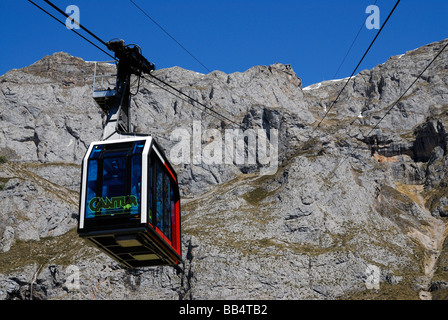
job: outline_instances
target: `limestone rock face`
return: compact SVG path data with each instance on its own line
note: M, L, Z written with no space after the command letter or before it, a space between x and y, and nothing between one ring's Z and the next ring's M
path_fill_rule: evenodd
M302 88L301 80L289 65L256 66L242 73L226 74L217 70L205 75L175 67L156 71L154 75L212 109L208 110L173 91L150 76L134 89L131 117L135 132L153 135L176 166L182 195L182 226L183 262L178 266L125 270L107 256L78 237L76 232L82 159L90 143L101 139L105 116L92 97L93 63L62 53L47 56L29 67L11 71L0 77L0 299L373 299L446 299L448 290L448 227L448 52L444 52L394 108L389 109L448 40L443 40L394 57L372 69L362 71L353 78L321 124L317 126L347 80L332 80ZM236 161L238 142L244 155L243 162ZM242 138L231 140L237 129L241 130ZM100 68L113 72L113 66L105 64ZM264 151L261 143L268 141L272 145ZM227 162L228 150L236 157Z

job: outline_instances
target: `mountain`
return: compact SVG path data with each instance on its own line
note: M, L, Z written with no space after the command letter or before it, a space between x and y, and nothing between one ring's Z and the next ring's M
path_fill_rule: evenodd
M289 65L256 66L242 73L226 74L217 70L205 75L177 67L155 71L154 75L238 124L245 136L241 151L249 152L242 163L235 160L238 148L228 135L236 132L233 124L181 96L168 93L165 85L145 80L135 85L131 116L136 132L152 134L171 158L179 160L179 152L187 147L176 165L182 196L182 225L183 263L175 267L124 269L113 260L79 238L76 232L82 159L90 142L101 139L105 118L92 96L92 80L95 64L62 52L47 56L28 67L8 72L0 78L0 299L447 299L448 292L448 52L444 51L395 107L389 109L446 43L447 39L396 56L370 70L363 70L352 79L333 106L332 102L346 83L346 79L326 81L303 88L301 80ZM255 135L257 143L269 141L265 157L260 157L261 144L252 144L251 134ZM113 73L113 65L97 64L101 71ZM226 161L226 148L236 152L233 161Z

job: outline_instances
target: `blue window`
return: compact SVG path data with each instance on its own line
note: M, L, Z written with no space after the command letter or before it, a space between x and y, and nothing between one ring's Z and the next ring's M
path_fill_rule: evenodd
M96 196L98 172L98 161L96 160L90 160L89 163L87 178L87 203L88 205ZM86 208L86 218L91 218L95 217L95 213L87 204Z
M170 200L170 191L169 193L170 185L170 180L168 175L165 171L164 173L163 190L163 200L164 204L163 219L163 232L165 236L169 239L171 239L171 213L170 207L171 209Z
M148 208L148 222L153 225L153 217L152 212L154 203L153 198L154 183L153 182L154 176L153 171L154 173L153 164L152 166L153 161L150 157L151 160L148 165L149 165L148 175L148 201L149 199Z
M148 213L150 223L162 232L165 237L171 241L172 241L172 233L173 221L175 218L175 207L173 182L163 163L156 154L154 151L150 157L150 166L148 172L148 207L153 209Z
M123 214L130 215L132 219L140 217L141 199L142 153L145 142L140 140L139 142L108 144L96 146L93 149L88 161L86 204L86 218L103 217L113 217L117 215L122 216Z
M163 173L161 165L159 161L157 161L155 167L156 180L155 183L155 201L156 221L156 227L163 232Z
M170 225L170 231L175 229L175 218L176 220L175 213L175 204L174 193L174 189L173 180L172 182L170 178L169 189L170 213L170 221L172 224L172 229ZM171 235L170 233L170 237L171 239Z
M110 215L123 213L123 208L126 204L122 201L112 200L121 197L126 196L126 156L119 157L115 154L111 157L105 158L103 162L102 187L102 192L101 196L106 204L106 205L101 208L101 214L103 215L107 214ZM115 202L111 204L107 201L112 201Z
M141 156L133 156L132 158L131 179L131 196L135 198L137 201L138 206L131 206L130 209L130 214L132 215L139 214L140 210L141 198L141 181L142 165L142 161Z

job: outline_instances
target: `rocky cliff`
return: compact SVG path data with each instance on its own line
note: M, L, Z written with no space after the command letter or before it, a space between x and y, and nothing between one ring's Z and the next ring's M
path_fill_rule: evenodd
M276 170L267 175L260 174L261 163L207 163L189 158L176 166L183 198L182 202L183 262L179 266L126 270L79 238L76 233L81 160L90 142L101 139L104 116L92 98L92 79L94 64L64 53L56 53L20 70L13 70L0 77L0 299L402 299L446 299L448 295L448 86L448 52L444 52L401 101L381 120L390 106L404 91L448 40L443 40L394 57L370 70L357 74L317 129L318 124L344 84L345 80L331 80L303 88L300 79L289 65L256 66L243 73L227 74L217 71L204 75L176 67L157 71L155 75L249 130L263 129L269 138L278 137ZM180 128L191 134L197 125L203 134L199 143L203 153L219 139L223 139L232 125L144 80L133 99L132 118L136 132L153 134L168 154L180 143L172 134ZM112 66L104 64L101 68L112 71ZM247 137L245 149L250 149Z

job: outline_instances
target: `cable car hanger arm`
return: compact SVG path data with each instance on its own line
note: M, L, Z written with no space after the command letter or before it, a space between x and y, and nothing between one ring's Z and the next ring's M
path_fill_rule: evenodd
M121 62L121 70L117 70L120 76L122 84L124 83L127 85L120 85L118 77L117 78L117 89L130 87L130 78L127 82L127 72L129 77L133 74L144 78L141 73L146 73L155 79L189 99L187 102L196 108L195 102L210 112L209 114L219 119L232 124L244 130L245 128L231 119L217 112L211 108L184 93L152 74L151 71L155 70L155 66L144 58L139 47L135 45L124 45L124 40L114 40L107 42L104 41L78 22L74 21L77 25L101 43L105 45L109 50L114 51L115 57L110 54L79 33L74 29L70 29L73 31L79 36L115 60L117 60L120 66ZM32 1L28 0L32 4L65 26L65 23L58 19L47 11ZM66 17L70 17L68 15L49 0L43 0L48 4ZM172 91L166 91L176 96ZM124 101L128 101L128 99L120 99ZM109 114L107 118L111 118ZM107 113L107 110L102 109ZM128 103L130 106L130 99Z

